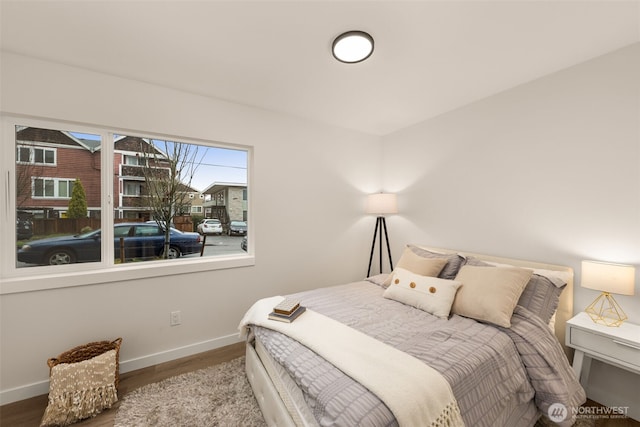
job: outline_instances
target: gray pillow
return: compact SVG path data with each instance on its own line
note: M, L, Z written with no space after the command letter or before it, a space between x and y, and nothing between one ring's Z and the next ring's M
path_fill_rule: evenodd
M440 278L452 280L455 278L464 261L462 257L457 254L445 254L434 252L410 244L406 246L417 255L426 258L446 259L448 261L440 272L438 276Z
M524 307L536 314L548 325L552 317L558 308L560 295L566 285L565 283L561 288L556 286L546 277L534 273L525 288L518 302L519 305Z

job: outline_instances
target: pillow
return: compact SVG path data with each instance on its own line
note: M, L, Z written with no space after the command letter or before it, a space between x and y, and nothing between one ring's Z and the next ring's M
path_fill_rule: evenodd
M533 274L519 299L517 304L526 308L538 316L547 324L549 324L558 307L560 295L569 281L568 272L539 269L533 269ZM466 261L466 265L508 267L515 267L510 265L493 263L494 262L482 261L473 257L469 257Z
M119 346L121 338L111 343L107 341L92 343L75 348L61 355L56 359L49 359L50 373L50 387L48 399L48 405L41 421L40 427L56 426L66 426L86 418L95 416L104 409L109 408L118 400L117 395ZM84 360L69 363L63 361L73 357L83 358L82 351L86 350L87 354L97 351L102 351L101 346L110 344L113 348Z
M561 288L554 285L548 277L542 276L534 273L525 288L517 304L526 308L541 318L546 324L550 323L551 319L557 310L559 303L560 295L564 289L566 282Z
M532 275L532 271L519 268L508 268L502 267L490 268L478 266L465 265L460 270L455 280L463 284L457 294L452 306L452 312L462 316L508 328L511 326L510 320L516 305L525 287Z
M407 248L416 255L425 258L445 259L447 262L443 269L437 276L444 279L454 279L464 261L462 257L457 254L447 254L435 252L409 244Z
M387 288L383 294L385 298L391 299L417 308L440 318L447 318L450 313L451 307L458 289L461 285L460 282L415 274L403 268L396 268L392 275L391 285Z
M423 276L428 276L437 277L443 268L447 263L447 259L439 258L426 258L418 255L408 248L406 248L396 266L396 268L402 268L416 274ZM392 275L388 275L390 276L385 280L384 284L388 286L391 282Z

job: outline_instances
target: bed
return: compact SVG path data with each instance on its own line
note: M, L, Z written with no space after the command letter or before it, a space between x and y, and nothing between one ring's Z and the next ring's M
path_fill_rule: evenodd
M246 373L267 424L273 426L342 426L367 425L376 426L417 425L415 417L429 417L431 425L504 426L533 426L542 415L563 426L570 426L576 418L573 409L583 403L586 397L569 364L570 351L563 345L566 321L573 315L573 270L568 267L408 244L392 274L374 276L358 282L307 291L288 296L299 300L308 310L291 324L269 320L258 310L268 310L283 297L260 300L247 313L240 326L241 335L246 338ZM507 287L493 286L504 278Z

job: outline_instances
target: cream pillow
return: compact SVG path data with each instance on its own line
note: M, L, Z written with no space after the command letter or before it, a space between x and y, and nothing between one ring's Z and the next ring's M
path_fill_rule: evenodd
M441 318L448 318L456 293L461 284L460 282L415 274L403 268L396 268L393 273L390 285L383 294L384 297L390 299L412 306Z
M447 258L428 258L422 257L416 254L410 249L406 248L396 266L396 268L401 268L422 276L428 276L437 277L441 270L443 269L447 262ZM390 285L393 274L391 274L384 283L385 286Z
M463 284L457 294L452 306L452 313L490 323L507 328L511 326L510 320L516 305L533 272L530 270L518 268L507 268L499 267L493 268L465 265L460 270L455 279Z

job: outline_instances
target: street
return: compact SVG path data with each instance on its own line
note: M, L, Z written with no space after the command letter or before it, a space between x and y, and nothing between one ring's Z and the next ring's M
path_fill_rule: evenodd
M240 246L243 236L212 235L207 235L205 243L205 248L203 256L213 256L237 254L243 254L245 253ZM199 253L186 256L189 257L198 257Z

